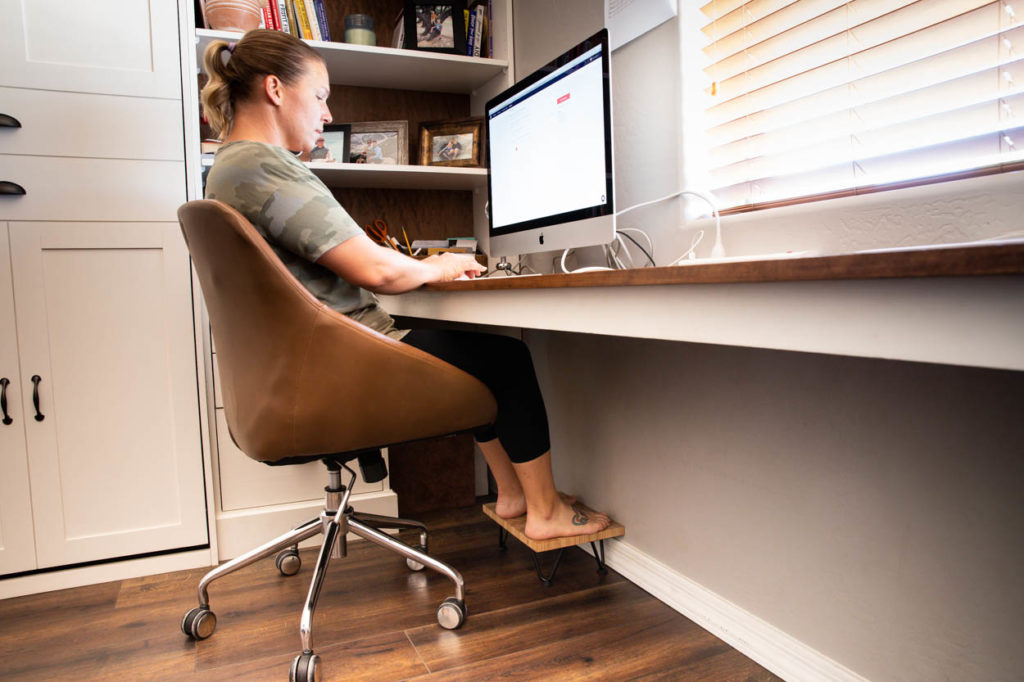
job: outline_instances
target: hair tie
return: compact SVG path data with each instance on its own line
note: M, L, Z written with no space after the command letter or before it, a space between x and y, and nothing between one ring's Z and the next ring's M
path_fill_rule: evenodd
M228 51L232 53L232 55L237 44L237 42L230 42L227 47Z

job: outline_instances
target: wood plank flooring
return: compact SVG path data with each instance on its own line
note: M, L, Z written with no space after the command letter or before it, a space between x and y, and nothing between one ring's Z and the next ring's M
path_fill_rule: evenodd
M577 550L567 549L552 588L539 583L529 551L510 538L508 551L498 549L497 528L477 507L420 516L431 530L431 553L456 567L465 577L469 618L459 631L445 631L436 624L435 607L452 592L449 580L429 571L410 573L403 559L363 542L350 543L348 557L332 564L317 610L313 632L315 649L322 659L322 680L487 680L499 677L522 679L692 680L763 681L780 679L613 572L598 576L594 559ZM182 614L196 604L196 587L204 570L189 570L0 601L0 680L287 680L289 663L299 650L298 622L315 554L304 550L302 571L295 577L281 577L270 561L259 562L211 585L211 606L218 618L217 632L208 640L193 643L179 632Z

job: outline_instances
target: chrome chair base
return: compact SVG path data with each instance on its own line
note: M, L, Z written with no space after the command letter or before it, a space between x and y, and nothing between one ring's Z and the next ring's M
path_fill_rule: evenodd
M314 654L312 635L313 616L331 559L344 557L347 553L347 532L405 557L408 568L419 571L427 567L446 576L455 584L455 594L442 602L437 611L438 625L449 630L460 628L466 617L464 581L460 573L450 566L428 555L428 533L426 527L418 521L358 512L347 504L356 475L346 464L339 465L353 475L347 486L340 485L340 471L328 464L331 482L327 488L325 506L320 515L260 546L211 570L201 579L198 589L199 606L186 613L181 624L182 632L193 640L202 640L212 636L218 620L209 605L208 588L212 582L276 553L275 563L281 575L296 575L302 566L297 544L319 533L324 535L300 621L301 654L293 661L290 674L291 682L311 682L316 679L319 657ZM421 544L411 547L383 531L404 529L419 530Z

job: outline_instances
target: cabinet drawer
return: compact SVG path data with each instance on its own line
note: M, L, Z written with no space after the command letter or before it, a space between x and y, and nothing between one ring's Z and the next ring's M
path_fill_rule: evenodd
M6 154L164 160L184 160L182 106L180 100L153 99L87 94L82 94L0 87L0 113L15 117L21 124L22 128L0 128L0 153Z
M26 190L25 196L0 196L0 220L114 221L177 221L176 210L185 200L185 163L178 161L144 161L0 155L0 179L16 183Z

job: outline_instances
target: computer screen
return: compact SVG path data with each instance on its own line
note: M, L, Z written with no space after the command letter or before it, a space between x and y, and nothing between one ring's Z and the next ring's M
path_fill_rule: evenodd
M490 256L505 256L607 243L614 239L614 188L612 162L612 130L610 84L610 58L606 30L602 30L487 102L485 110L487 125Z

